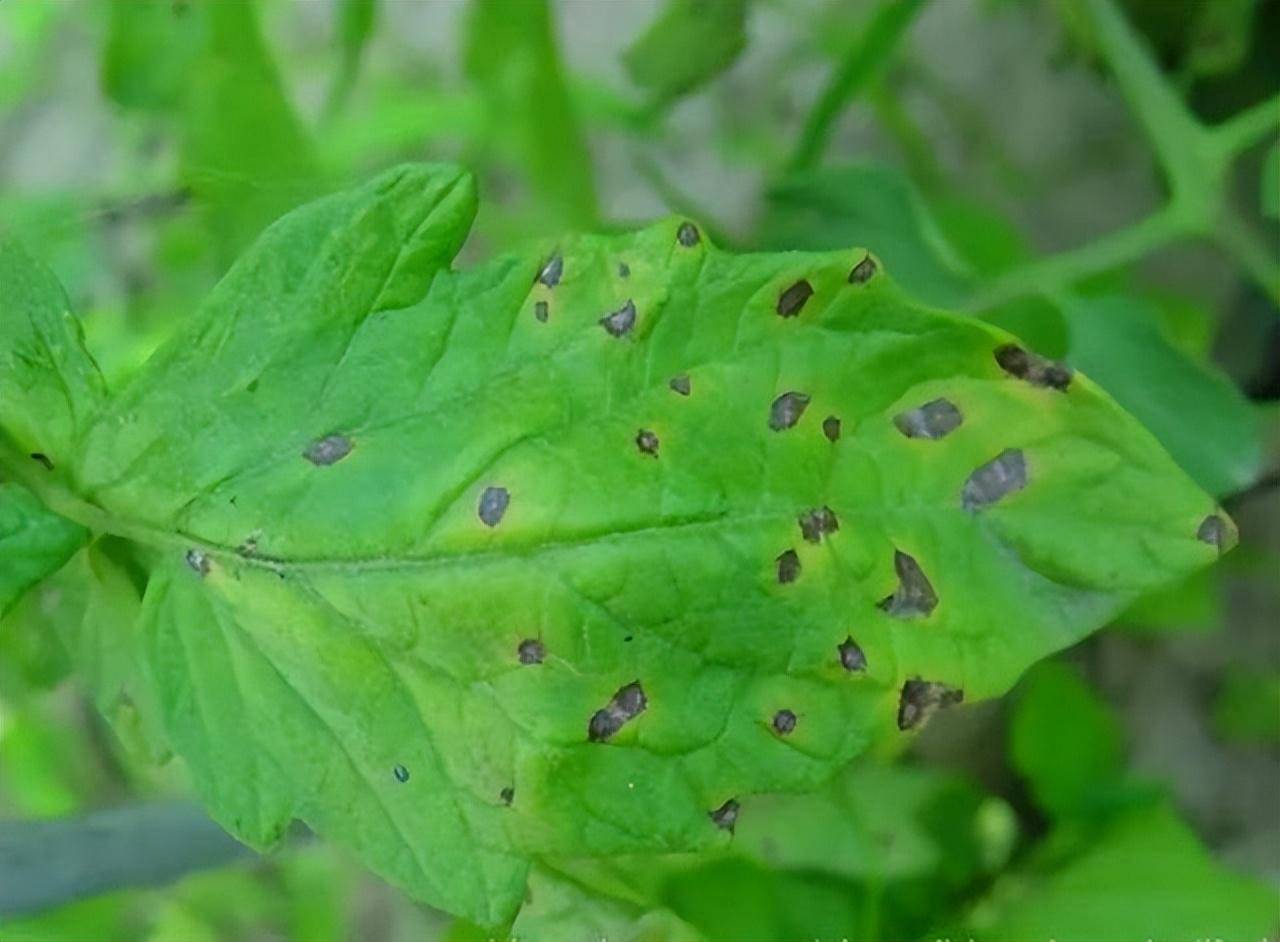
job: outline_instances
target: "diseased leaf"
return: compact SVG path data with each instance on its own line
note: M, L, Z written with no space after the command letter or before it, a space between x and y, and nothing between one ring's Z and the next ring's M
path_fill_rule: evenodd
M27 589L65 564L85 540L86 533L83 528L51 512L25 488L12 483L0 483L0 616L8 612Z
M91 516L96 529L127 541L149 571L141 607L142 675L153 679L168 736L215 816L242 839L263 847L298 816L417 897L491 927L513 918L531 864L544 859L699 849L728 843L748 793L810 788L872 744L899 737L947 704L1001 694L1029 664L1095 630L1136 595L1208 564L1234 543L1234 527L1142 428L1085 376L1044 360L989 325L916 307L865 250L732 256L715 248L692 222L672 219L624 236L572 236L462 272L447 269L475 210L470 178L447 166L409 166L294 212L270 228L177 334L83 431L72 477L49 483L41 495ZM931 436L907 435L897 417L943 399L956 410ZM813 291L782 315L778 300L803 279Z
M665 104L698 88L732 65L746 44L747 0L668 0L658 17L624 54L624 64L633 81L647 92L656 104Z

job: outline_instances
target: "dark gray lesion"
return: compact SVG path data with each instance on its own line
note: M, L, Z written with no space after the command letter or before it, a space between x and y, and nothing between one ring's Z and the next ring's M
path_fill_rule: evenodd
M864 652L860 646L851 636L847 636L845 640L837 646L839 661L843 669L852 673L865 671L867 667L867 659Z
M811 285L807 280L801 279L790 286L779 296L776 307L776 311L779 316L785 318L795 317L799 314L814 291Z
M647 698L638 680L619 688L605 707L599 710L591 717L588 727L588 741L593 742L604 742L611 738L627 723L643 712L647 706Z
M514 802L515 792L514 787L510 786L506 786L501 789L499 795L502 804L509 807Z
M780 431L791 428L798 422L804 413L810 401L810 397L805 393L794 391L789 391L778 396L771 404L769 420L769 427L775 431Z
M869 255L867 255L852 268L848 277L848 282L852 284L865 284L874 276L878 268L876 261Z
M809 543L819 543L825 535L835 532L839 529L839 523L836 514L827 506L808 511L799 517L798 522L803 538Z
M534 316L539 322L546 323L549 319L549 304L545 301L536 301L534 308Z
M397 782L403 784L408 782L410 778L410 772L403 764L397 764L393 770L393 775Z
M1073 376L1073 370L1064 364L1046 358L1025 349L1016 344L1005 344L994 350L994 358L1003 371L1009 375L1033 385L1063 391L1067 391Z
M646 429L640 429L637 434L635 440L638 450L642 453L657 458L659 452L660 442L659 438L652 430Z
M189 549L185 555L185 561L188 567L198 574L202 578L208 575L211 570L211 561L206 553L197 549Z
M832 443L836 442L840 437L842 424L840 418L834 415L830 415L823 420L822 427L824 436Z
M304 458L317 466L328 466L336 463L350 454L354 446L350 438L341 434L334 433L325 436L311 443L303 453Z
M562 255L557 252L552 254L539 270L536 280L549 288L553 288L558 285L562 277L564 264Z
M776 559L777 580L779 584L788 584L793 582L798 578L801 568L799 556L794 549L788 549L779 555Z
M879 603L879 607L891 615L901 618L923 617L929 615L936 607L939 601L936 592L914 557L900 550L895 550L894 562L899 581L898 589Z
M893 422L897 429L906 437L934 440L943 438L961 425L964 419L960 411L952 402L945 398L937 398L918 407L900 413L894 417Z
M729 799L718 808L710 812L709 817L716 827L732 833L739 817L740 805L736 799Z
M1214 513L1205 517L1197 529L1197 538L1201 541L1214 547L1221 553L1226 549L1230 539L1230 530L1226 521L1221 515Z
M689 396L691 391L691 381L689 376L685 374L681 374L672 378L669 382L669 386L673 391L682 396Z
M680 245L689 248L697 245L701 240L700 232L696 226L691 222L686 221L681 224L677 233L677 239Z
M974 470L964 484L961 496L962 507L968 511L975 512L992 505L1009 495L1025 488L1028 480L1028 473L1025 457L1021 449L1006 449L993 459Z
M40 452L32 452L29 456L31 459L41 465L45 470L50 472L54 471L55 467L53 462L47 454Z
M612 337L622 337L629 333L634 327L637 316L636 308L633 301L629 299L619 308L601 318L599 322Z
M486 526L495 527L500 523L509 505L510 495L506 488L498 486L491 486L486 488L482 494L478 503L477 512L480 519Z
M544 643L537 639L525 639L520 642L517 648L517 656L520 663L527 666L541 664L545 658L546 652Z
M897 725L900 730L907 731L922 727L937 710L962 702L964 698L962 690L942 683L925 681L915 678L905 682L901 690L899 707L897 715Z
M777 711L774 715L772 721L772 726L776 733L784 736L793 732L797 724L797 716L792 710L783 708Z

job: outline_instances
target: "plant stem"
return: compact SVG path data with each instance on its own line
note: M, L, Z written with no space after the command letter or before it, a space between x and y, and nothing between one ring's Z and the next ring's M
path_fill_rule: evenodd
M986 310L1008 301L1034 293L1049 293L1066 288L1077 282L1138 260L1153 251L1177 239L1193 234L1193 227L1188 224L1184 216L1166 206L1138 222L1110 233L1080 247L1038 259L1008 272L996 279L965 306L970 311Z
M1228 158L1238 155L1270 136L1280 134L1280 94L1243 110L1208 132L1216 141L1223 155Z
M791 170L801 170L817 164L826 148L836 120L851 101L877 77L896 49L902 37L926 0L886 0L875 13L865 31L850 47L830 78L817 103L810 113L789 166Z
M1273 302L1280 306L1280 265L1277 261L1277 251L1265 245L1253 230L1234 213L1225 213L1214 230L1215 242L1243 268Z

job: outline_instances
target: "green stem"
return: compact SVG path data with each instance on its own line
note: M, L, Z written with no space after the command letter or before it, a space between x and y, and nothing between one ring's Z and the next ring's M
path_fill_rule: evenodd
M972 311L982 311L1030 294L1055 292L1083 280L1136 261L1155 250L1177 239L1194 234L1194 227L1188 223L1185 216L1166 207L1140 221L1101 237L1081 247L1045 257L1005 273L972 299L965 307Z
M903 35L926 0L887 0L874 15L865 31L851 46L829 80L813 110L809 114L798 145L789 165L792 170L805 169L818 163L828 144L836 120L851 101L865 89L880 73L896 49Z
M1269 137L1280 133L1280 94L1247 108L1210 131L1222 154L1228 159L1240 154Z
M1221 218L1213 233L1216 243L1237 262L1261 288L1272 301L1280 306L1280 266L1275 249L1264 244L1256 232L1234 213L1228 213Z

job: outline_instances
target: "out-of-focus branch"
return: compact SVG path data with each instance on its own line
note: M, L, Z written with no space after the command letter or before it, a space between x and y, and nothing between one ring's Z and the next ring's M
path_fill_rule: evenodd
M113 890L165 885L195 871L217 867L254 856L253 851L231 838L197 806L184 801L130 806L62 819L0 822L0 919L30 914Z

